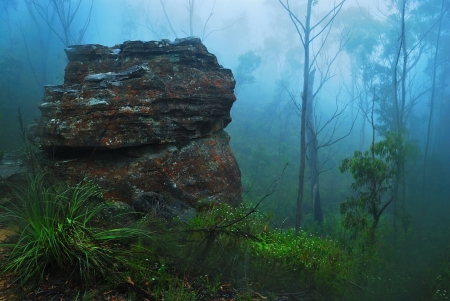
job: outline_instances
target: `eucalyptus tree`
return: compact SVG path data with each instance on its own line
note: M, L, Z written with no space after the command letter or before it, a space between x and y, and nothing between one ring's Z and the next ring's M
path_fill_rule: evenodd
M334 20L342 8L345 0L339 2L320 19L314 23L311 22L313 8L318 4L318 0L307 0L306 7L306 14L303 20L291 7L289 0L279 0L279 2L287 12L294 25L304 50L303 75L303 86L301 106L299 106L301 118L300 131L300 161L298 181L298 189L296 205L295 224L296 231L298 234L302 221L302 208L303 204L306 161L307 139L307 108L312 102L312 97L317 93L310 93L311 85L310 81L314 75L314 68L319 66L317 60L324 47L329 31ZM321 205L318 198L313 201L313 208L315 208L315 218L320 224L322 220ZM315 52L310 51L314 43L319 44ZM319 197L319 194L313 192L313 196ZM318 185L312 189L318 191ZM320 38L322 38L321 42L317 42ZM318 86L322 87L323 83Z
M392 187L396 172L395 156L397 149L398 140L396 136L391 134L387 135L386 139L375 143L376 131L374 117L374 100L373 98L369 120L372 130L372 138L370 148L363 153L357 150L352 157L345 158L340 164L339 169L342 173L349 171L355 181L350 185L356 195L348 196L344 202L340 204L340 210L343 217L342 223L345 228L352 231L353 239L365 232L368 236L368 242L372 244L375 240L375 232L381 216L388 206L393 202Z
M379 47L379 34L385 30L386 25L374 17L368 9L353 6L342 11L339 16L339 21L344 31L348 33L349 37L349 41L345 44L344 50L347 54L350 62L350 72L351 80L350 87L344 84L352 97L356 102L356 106L362 114L359 139L359 150L365 149L366 127L367 123L371 123L371 115L372 101L375 96L375 92L380 79L379 75L383 73L380 69L376 60L377 54ZM350 108L354 110L354 104Z
M385 81L386 86L391 86L391 92L386 93L386 97L381 98L379 109L380 121L385 130L395 131L399 136L414 124L414 111L418 103L428 95L434 99L435 80L436 74L431 73L430 82L416 75L424 71L421 63L425 54L432 52L437 60L438 51L431 51L440 48L426 41L431 39L433 32L439 31L439 21L442 17L446 6L444 2L431 14L425 13L432 4L436 5L435 0L429 0L425 2L420 0L403 0L399 2L391 1L393 12L388 16L393 25L392 29L397 31L390 48L384 47L386 57L390 52L391 64L391 81ZM393 204L394 208L393 221L395 233L397 228L397 218L401 216L401 222L405 221L404 217L408 215L406 200L406 178L407 140L399 146L396 165L398 165L394 186L396 193ZM432 121L433 100L430 106L429 124ZM427 128L431 131L431 127Z
M425 191L427 187L427 181L428 161L430 146L431 133L433 125L433 119L437 96L436 95L439 91L439 84L442 91L445 84L440 76L441 82L439 82L439 72L444 72L446 66L445 62L448 61L441 46L444 40L449 38L450 30L444 23L449 21L450 17L450 0L434 0L420 3L415 12L421 20L428 20L428 25L425 27L431 30L426 40L429 46L429 54L427 70L431 83L430 88L429 105L429 109L424 150L423 163L422 186L422 199L425 199ZM423 214L425 207L422 201L421 212Z
M350 44L360 43L356 48L346 49L348 54L358 60L358 68L354 71L360 73L359 81L365 94L371 95L375 102L378 121L376 127L378 134L383 135L394 133L399 137L409 138L408 130L414 122L415 110L418 104L428 92L429 88L421 75L422 69L422 59L427 50L428 46L424 41L429 32L430 27L419 17L417 7L420 0L386 0L386 13L377 12L379 22L366 11L363 21L368 24L367 28L373 28L373 33L367 41L365 35L355 34L356 41ZM398 145L395 165L397 165L394 185L393 216L394 232L397 228L397 217L406 215L406 192L405 171L408 139L399 139L404 142ZM356 34L360 30L355 29Z
M28 7L28 3L32 4L36 12L64 45L66 47L75 44L81 44L84 38L84 36L89 25L94 1L90 0L87 16L84 19L81 27L78 27L75 19L79 14L84 0L48 0L44 1L40 0L26 0ZM55 19L58 21L55 23Z
M241 85L251 84L255 83L256 80L252 73L261 65L262 58L253 51L249 51L240 55L238 58L239 63L235 71L235 75L234 76L236 80L236 93L238 92Z
M221 31L227 29L237 23L240 19L237 20L222 28L210 30L207 30L208 24L214 14L215 5L217 0L213 0L211 6L209 13L206 18L203 22L201 35L197 35L204 41L214 32ZM187 0L187 4L184 5L187 10L188 14L189 29L189 33L181 29L185 36L193 36L198 33L194 30L195 14L194 15L196 6L195 4L195 0ZM172 21L167 11L166 5L164 0L160 0L161 7L162 7L165 18L168 24L173 35L178 39L178 34L172 23ZM147 25L152 22L147 21Z

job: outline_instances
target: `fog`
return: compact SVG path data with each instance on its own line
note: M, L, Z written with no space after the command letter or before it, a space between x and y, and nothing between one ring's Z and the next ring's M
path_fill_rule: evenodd
M445 256L442 250L449 247L450 169L450 123L449 54L450 48L450 0L406 0L403 31L402 26L402 1L383 1L349 0L345 1L313 0L311 15L310 73L314 71L312 122L315 126L319 169L315 171L311 163L311 152L306 155L307 168L302 211L303 216L302 227L314 231L319 228L324 235L337 232L341 221L341 205L348 196L356 196L360 191L351 189L353 180L348 171L341 173L338 168L344 158L353 156L354 152L370 150L372 143L383 141L392 132L403 136L401 170L396 179L396 205L387 207L381 222L385 237L397 235L417 250L405 258L400 256L409 247L407 243L391 253L403 264L409 260L422 260L421 268L436 268ZM230 144L240 166L245 195L244 202L253 203L261 199L289 161L288 166L276 191L262 207L264 211L273 213L276 227L294 228L299 183L301 107L304 87L305 48L303 40L307 1L247 0L89 0L62 1L66 8L75 13L66 42L59 18L47 0L2 0L0 15L0 150L13 153L22 146L16 119L16 110L20 105L26 124L40 116L38 106L42 98L44 85L62 84L67 59L63 49L74 41L84 44L116 45L128 40L173 40L190 36L198 36L223 67L231 69L236 79L236 99L231 114L233 121L226 129L231 137ZM320 180L321 208L322 219L317 219L311 180L316 172ZM442 235L435 238L434 231L442 231ZM417 273L410 277L420 278Z

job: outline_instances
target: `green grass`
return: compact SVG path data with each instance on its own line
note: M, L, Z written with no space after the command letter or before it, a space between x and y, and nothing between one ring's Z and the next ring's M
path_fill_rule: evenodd
M271 217L256 211L242 220L240 219L253 209L251 205L241 205L235 208L225 204L220 204L196 215L189 223L187 233L196 253L202 252L210 239L214 235L214 239L206 258L202 257L202 266L210 271L221 271L224 276L241 282L258 283L260 291L283 290L290 289L294 291L301 290L310 291L315 290L326 296L342 296L349 286L353 286L353 279L358 270L361 258L352 256L336 241L303 231L296 236L292 229L285 231L271 227ZM210 231L194 231L205 228ZM224 229L220 227L230 225Z
M36 176L29 176L29 184L25 187L13 187L13 200L9 205L0 207L0 225L4 226L13 232L0 246L6 256L0 264L0 277L8 277L14 286L25 292L35 289L49 275L57 274L72 282L77 283L82 289L87 290L95 286L97 281L106 279L110 283L117 283L124 282L127 272L127 259L128 253L124 243L143 235L148 236L147 232L138 228L115 228L111 229L94 222L106 205L101 201L102 193L98 186L91 182L86 180L73 187L69 187L65 185L47 185L43 173Z
M80 300L92 294L102 294L103 287L131 289L128 293L129 300L141 300L150 293L155 300L201 300L204 296L215 296L223 280L233 284L242 300L251 299L253 289L268 293L277 289L299 289L320 291L325 296L341 296L358 265L335 241L302 232L298 236L291 232L271 228L271 217L253 210L252 206L243 204L235 208L225 204L214 206L196 214L188 224L180 222L168 222L150 215L143 217L135 227L126 227L116 222L120 213L107 214L109 204L102 199L102 192L96 184L86 180L72 187L62 184L48 185L44 175L39 173L36 177L30 176L28 186L13 188L13 200L7 205L0 206L0 225L9 229L12 233L0 246L5 259L0 262L0 277L9 279L20 294L35 290L55 274L81 292L72 300ZM251 283L257 283L259 287L251 287Z
M261 241L256 241L252 243L252 253L255 261L274 266L286 279L290 279L290 283L305 287L312 287L325 293L337 294L345 289L351 277L355 262L349 257L347 253L340 248L336 242L330 239L318 237L312 234L302 231L297 235L292 231L281 231L275 229L260 236Z

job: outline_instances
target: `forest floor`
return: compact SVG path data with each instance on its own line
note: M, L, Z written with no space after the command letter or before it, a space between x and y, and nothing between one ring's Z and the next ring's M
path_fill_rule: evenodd
M0 279L0 301L48 301L52 300L65 301L85 300L100 301L128 301L135 300L150 301L171 300L162 296L155 296L154 292L148 287L136 285L131 281L131 277L125 282L114 287L99 287L94 290L88 290L86 294L87 298L80 297L81 288L73 285L69 282L61 275L48 275L43 283L22 298L15 297L13 290L10 289L12 279ZM318 300L312 292L307 293L303 291L295 292L265 293L260 293L249 287L245 289L235 289L230 283L220 283L212 292L211 287L206 287L191 285L188 282L195 283L195 279L186 279L185 289L195 292L198 301L235 301L239 300L254 301L264 301L268 300L281 301L307 301ZM4 229L0 229L0 241L4 240L10 231ZM0 260L6 256L0 248ZM185 299L187 301L191 301L193 299ZM184 299L176 299L177 300L183 301Z
M129 283L125 283L114 288L92 290L87 292L87 298L79 297L80 289L69 284L61 277L50 277L36 289L29 293L26 297L17 299L7 288L9 288L8 279L0 281L0 301L9 301L13 300L22 301L48 301L52 300L65 301L85 300L98 301L129 301L134 300L151 301L172 300L163 296L155 296L144 287L139 287ZM306 301L319 300L310 295L309 296L304 292L284 292L276 294L264 294L253 291L240 291L235 289L229 284L220 284L215 293L207 289L202 292L200 288L196 288L199 296L195 299L175 299L182 301L184 300L189 301L193 300L204 301L236 301L240 300L251 301L265 301L269 300L278 301ZM130 294L134 295L131 298Z

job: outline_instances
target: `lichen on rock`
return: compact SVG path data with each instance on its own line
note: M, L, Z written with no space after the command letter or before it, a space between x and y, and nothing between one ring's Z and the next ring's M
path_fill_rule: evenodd
M229 146L229 137L223 129L231 122L230 110L235 99L234 90L235 82L231 70L223 68L197 37L167 41L129 41L113 47L98 45L72 45L65 51L69 60L65 70L64 85L47 86L40 108L42 115L38 123L30 128L29 139L37 142L54 157L53 172L60 177L75 182L85 176L95 179L106 191L110 198L129 203L139 195L150 192L161 193L191 206L201 199L237 204L241 202L240 170Z

